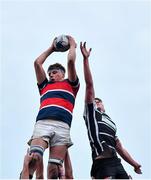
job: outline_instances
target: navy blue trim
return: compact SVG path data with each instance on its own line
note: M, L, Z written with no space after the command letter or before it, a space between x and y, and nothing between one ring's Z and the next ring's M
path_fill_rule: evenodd
M75 101L75 99L72 95L67 92L61 91L52 91L48 92L42 96L40 100L41 102L48 98L60 98L60 100L63 99L67 100L74 105Z
M46 119L50 119L62 121L66 123L70 126L71 126L72 116L69 112L61 108L52 106L51 107L47 107L43 109L40 110L37 117L36 121Z
M30 150L30 153L38 153L42 156L43 156L43 152L42 151L37 149L32 149L34 150Z
M68 79L67 80L71 86L77 86L79 84L79 80L78 76L74 82L73 80L73 82Z
M43 89L48 83L48 79L47 78L40 84L37 83L39 90Z

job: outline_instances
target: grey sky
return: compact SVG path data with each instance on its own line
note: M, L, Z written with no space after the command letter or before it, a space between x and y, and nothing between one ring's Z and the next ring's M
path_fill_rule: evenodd
M145 0L133 1L129 0L117 1L102 0L98 1L50 1L18 1L1 1L1 68L1 95L2 99L1 104L1 142L0 149L1 155L0 159L1 167L0 178L17 178L22 166L24 155L28 146L26 144L32 133L39 106L39 97L33 65L34 59L49 47L54 37L63 34L69 34L73 36L77 43L77 57L76 66L81 85L76 101L73 120L71 130L71 134L74 145L70 150L74 173L75 178L90 178L89 173L91 165L91 153L85 125L82 116L83 114L85 86L83 76L82 57L79 48L80 41L87 41L87 46L92 48L92 52L90 58L90 63L92 72L97 96L102 98L106 107L106 111L117 125L118 131L118 135L124 146L130 153L142 166L143 175L134 174L133 167L123 161L124 167L133 178L138 178L145 179L151 178L150 170L151 164L151 135L150 131L151 109L150 79L151 75L150 58L150 26L151 16L150 12L151 8L150 1ZM60 62L66 67L66 60L67 52L63 53L56 53L49 57L44 66L46 70L50 63ZM47 151L44 157L46 168L48 152Z

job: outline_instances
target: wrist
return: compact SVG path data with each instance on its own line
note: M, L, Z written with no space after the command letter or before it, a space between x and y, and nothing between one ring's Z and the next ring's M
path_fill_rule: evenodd
M45 56L48 56L54 52L54 51L53 47L50 47L44 52Z
M54 52L54 47L52 46L47 49L47 50L50 54Z
M88 61L88 57L83 57L84 62L85 61Z
M134 169L136 169L140 168L140 165L136 163L134 166Z
M76 45L74 44L70 44L70 48L72 48L76 49Z

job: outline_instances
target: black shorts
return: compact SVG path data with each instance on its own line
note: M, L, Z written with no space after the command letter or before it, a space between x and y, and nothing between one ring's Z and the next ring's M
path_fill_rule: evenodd
M99 159L93 161L92 167L91 170L91 177L94 177L96 179L103 179L108 177L112 179L129 179L129 177L125 170L124 169L121 163L121 160L119 158L115 157L111 158Z

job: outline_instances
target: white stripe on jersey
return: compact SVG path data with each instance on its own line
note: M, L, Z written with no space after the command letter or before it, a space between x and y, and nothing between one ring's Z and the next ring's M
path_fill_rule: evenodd
M115 150L117 150L112 146L108 145L109 147Z
M99 133L98 125L95 114L95 109L93 107L93 116L96 129L96 136L99 144L102 150L103 151L104 151L103 147L100 141L98 131ZM93 105L94 107L94 102Z
M113 146L109 145L108 144L109 147L115 150L116 150ZM102 140L102 144L107 142L103 141Z
M51 92L58 91L65 92L71 95L75 98L74 94L69 91L61 89L56 89L52 90L48 90L43 94L41 95L41 99L46 93Z
M92 137L90 128L89 119L89 113L86 112L90 112L88 110L88 106L85 106L85 115L86 119L84 119L88 122L87 123L88 128L87 126L88 132L88 133L90 136L90 140L93 144L93 147L97 156L99 155L98 150L97 152L97 148L95 148L94 143L94 141Z
M114 138L115 137L107 133L100 132L98 133L104 135Z
M103 115L102 116L102 121L103 121L111 126L114 130L115 131L116 131L116 127L114 123L113 123Z
M115 132L117 131L111 126L105 122L101 121L98 121L98 123L103 124L109 127L110 128Z
M102 145L99 139L98 131L99 133L98 129L98 125L95 117L95 110L93 106L93 114L94 124L96 129L95 133L96 131L96 135L99 146L100 145L102 152L104 150ZM85 111L85 115L87 115L86 119L88 126L88 133L89 131L91 141L94 142L91 132L89 121L90 121L89 118L89 113L86 113ZM97 151L97 149L94 145L93 143L93 146L95 150L97 155L99 155ZM88 107L86 104L86 111L90 112L88 111ZM94 104L93 105L94 107Z

